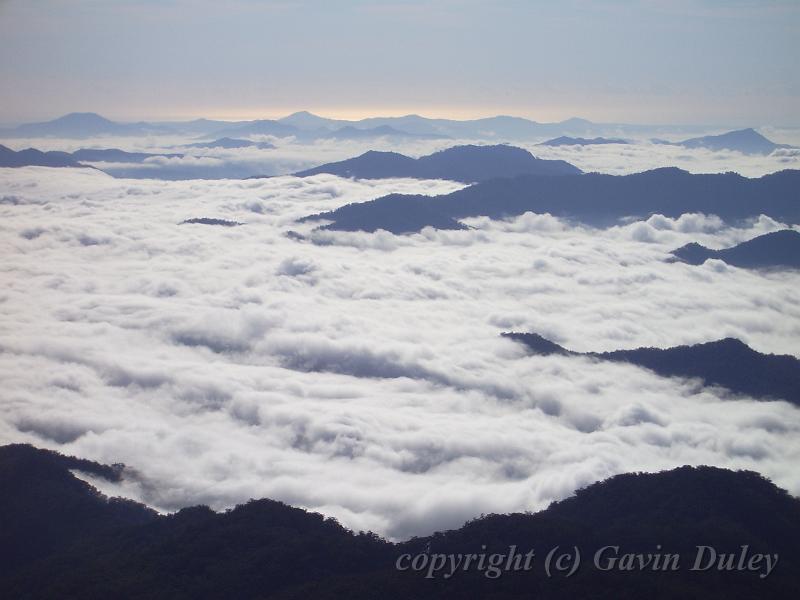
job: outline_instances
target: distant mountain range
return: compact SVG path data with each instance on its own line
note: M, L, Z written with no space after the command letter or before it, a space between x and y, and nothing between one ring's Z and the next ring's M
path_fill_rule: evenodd
M397 117L378 117L355 120L330 119L302 111L277 120L226 121L199 119L184 122L138 123L123 123L112 121L94 113L72 113L51 121L25 124L12 128L0 129L0 138L55 137L78 139L103 136L190 135L208 137L246 137L252 135L268 135L278 137L293 137L301 141L313 141L319 139L364 139L386 137L437 139L497 140L501 141L530 140L566 135L581 136L602 134L607 131L614 135L659 131L670 132L703 132L704 128L679 126L673 127L618 124L600 124L577 118L553 123L542 123L519 117L501 116L468 120L436 119L413 115Z
M80 149L71 153L55 151L44 152L32 148L15 151L0 144L0 167L44 166L51 167L86 167L85 162L134 163L140 163L149 158L160 156L169 158L174 157L180 158L184 154L176 154L132 153L117 149Z
M590 145L619 144L628 144L629 142L623 139L617 138L606 138L598 137L589 139L585 138L576 138L565 136L561 136L556 138L548 140L539 144L539 145L552 146L556 147L558 146L581 145L581 146Z
M24 124L14 128L0 130L0 137L12 138L41 137L84 138L100 136L139 136L170 133L170 128L161 125L145 123L120 123L109 120L95 113L72 113L51 121L35 123Z
M547 176L528 175L486 181L449 194L435 197L391 195L367 202L346 205L335 210L305 217L302 221L321 219L333 221L324 228L348 231L374 231L381 229L395 233L419 231L426 226L454 229L463 228L457 221L465 217L484 216L497 219L516 216L527 212L544 213L594 226L604 227L619 223L622 218L646 218L656 213L675 218L686 213L714 214L727 221L734 222L763 214L781 222L792 224L800 223L800 205L798 198L800 171L788 170L750 179L734 173L697 175L675 168L662 168L636 174L621 176L598 174ZM397 213L403 213L403 223L398 226Z
M755 155L767 155L780 148L792 148L788 145L774 143L753 129L750 128L728 132L723 134L699 137L689 139L673 143L657 140L658 143L672 145L676 145L694 149L703 148L715 151L725 150L736 151L746 154Z
M590 130L597 126L587 120L575 118L556 123L541 123L518 117L500 116L469 120L435 119L414 115L409 115L398 117L375 117L352 121L323 118L305 111L301 111L279 120L279 122L292 125L305 131L324 129L334 130L344 127L352 127L358 129L366 129L389 127L413 135L420 136L463 139L490 139L523 140L569 132L577 133Z
M214 148L231 149L247 148L268 149L274 149L275 145L268 142L257 142L244 139L239 139L224 137L208 142L199 142L185 145L184 147L195 148L203 148L210 149Z
M781 399L800 406L800 360L790 355L761 354L739 340L732 338L688 346L679 346L665 349L655 348L641 348L598 353L594 352L581 353L568 350L535 333L505 333L504 336L526 345L532 353L542 355L582 356L602 360L629 363L649 369L662 376L673 376L701 379L707 385L721 386L735 393L763 399Z
M316 599L386 600L491 598L511 600L535 598L587 600L599 597L632 600L647 597L739 600L746 598L795 599L800 593L800 501L756 473L708 467L682 467L658 473L622 474L589 486L539 512L481 516L456 529L393 544L371 533L353 533L331 519L271 500L254 500L219 514L201 505L163 516L136 502L107 498L72 473L79 470L101 480L120 481L128 471L124 465L108 466L20 444L0 447L0 587L7 597L22 600L61 598L123 598L223 600ZM502 569L498 578L487 576L487 564L458 570L449 578L446 563L426 577L431 557L501 554L504 561L512 550L521 566L529 552L528 569ZM700 546L710 546L715 553L741 557L761 556L756 570L693 570ZM675 570L644 568L602 570L609 563L592 559L601 548L605 549L607 558L641 554L643 560L674 553L678 564ZM582 564L571 577L545 575L547 553L556 548L579 550ZM418 569L402 567L420 554L426 561L417 560ZM702 566L709 562L709 552L704 550Z
M696 243L691 243L671 252L678 260L695 265L699 265L712 258L721 260L731 265L744 268L789 268L800 269L800 232L793 230L781 230L757 237L730 248L719 250L713 250Z
M0 145L0 167L14 167L35 166L58 167L85 167L69 153L53 151L49 152L44 152L31 148L19 151L15 151L5 146Z
M267 135L278 137L291 137L303 142L311 142L322 139L347 140L359 140L383 138L443 139L447 136L428 133L418 134L400 130L387 125L382 125L374 127L358 127L347 125L334 129L324 127L312 130L302 129L278 120L259 120L229 126L214 132L214 136L236 136Z
M470 183L502 177L511 177L519 175L557 175L580 174L580 169L564 161L538 159L526 150L506 145L482 146L468 145L454 147L415 159L398 153L370 151L360 156L339 162L331 163L296 173L300 177L328 173L344 177L371 179L402 177L425 179L445 179Z

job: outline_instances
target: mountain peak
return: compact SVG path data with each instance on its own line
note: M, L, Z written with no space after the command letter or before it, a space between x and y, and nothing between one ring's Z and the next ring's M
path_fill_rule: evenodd
M114 122L96 113L90 112L72 112L53 120L52 122L57 123L86 124L110 124Z

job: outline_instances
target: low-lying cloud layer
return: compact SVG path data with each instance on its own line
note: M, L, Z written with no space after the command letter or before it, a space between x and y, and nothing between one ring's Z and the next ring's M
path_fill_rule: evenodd
M656 217L602 231L569 227L551 216L527 214L506 223L473 218L468 231L425 231L417 235L316 232L302 242L286 235L299 217L390 193L446 193L462 186L447 181L351 181L328 176L241 181L176 182L116 180L93 170L0 169L0 250L3 256L0 299L0 440L31 442L104 462L126 462L132 469L123 492L165 510L202 502L220 508L255 497L271 497L333 515L349 526L401 538L457 525L483 512L538 509L588 483L622 471L661 469L689 463L755 469L796 494L800 492L800 410L782 402L757 402L681 380L660 378L639 368L570 357L530 357L514 342L498 337L503 330L535 331L578 351L599 351L648 345L669 346L735 336L762 352L796 353L800 330L800 298L797 273L754 273L711 260L701 267L665 263L669 251L693 240L719 249L782 226L764 217L745 228L729 228L712 216ZM245 223L238 227L178 223L197 216Z
M199 148L185 146L197 142L194 137L154 136L142 138L101 138L85 140L41 138L7 140L2 142L15 149L34 147L44 150L74 151L83 148L117 148L132 152L185 154L182 158L153 157L141 163L122 164L91 163L97 167L119 177L178 179L201 179L243 178L255 175L282 175L357 156L369 150L396 151L415 158L457 145L488 143L484 140L378 138L363 140L318 140L313 143L301 143L291 138L277 138L270 136L251 136L253 141L267 141L275 145L275 149L243 148ZM767 156L751 156L733 151L715 151L657 144L643 138L626 145L543 146L533 142L512 144L525 148L540 158L566 160L586 172L627 174L665 166L676 166L693 173L709 173L735 171L749 177L756 177L779 170L800 168L800 153L795 149L780 149ZM775 138L800 144L797 132L793 131Z

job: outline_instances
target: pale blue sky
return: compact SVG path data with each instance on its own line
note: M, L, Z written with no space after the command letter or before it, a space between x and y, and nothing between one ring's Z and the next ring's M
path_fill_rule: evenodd
M579 116L598 121L725 124L732 125L800 125L800 3L796 0L562 0L555 2L512 0L276 0L0 0L0 122L50 118L71 111L93 110L117 119L188 118L198 116L225 118L275 117L303 108L330 116L352 117L416 112L431 116L464 117L508 113L544 121Z

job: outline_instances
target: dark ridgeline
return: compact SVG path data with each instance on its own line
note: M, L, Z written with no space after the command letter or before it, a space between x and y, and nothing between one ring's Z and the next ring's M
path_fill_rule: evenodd
M674 143L660 141L656 143L671 145L676 145L694 149L705 148L714 151L729 150L736 151L746 154L754 154L767 155L780 148L791 148L791 146L783 144L776 144L751 128L729 132L722 134L692 138Z
M58 167L84 167L68 153L55 151L47 152L43 152L36 149L30 148L24 150L16 151L0 144L0 167L14 167L35 166Z
M713 250L696 243L690 243L671 252L677 260L699 266L709 259L719 259L733 266L745 268L764 268L768 269L787 268L800 268L800 232L793 230L782 230L762 235L741 243L733 247L719 250Z
M603 360L629 363L649 369L662 376L673 376L702 379L706 385L722 386L735 393L766 400L775 399L784 400L800 406L800 360L790 355L763 354L754 350L739 340L731 338L688 346L680 346L664 349L648 347L608 352L593 352L581 353L568 350L535 333L512 333L501 334L526 345L532 353L542 355L558 355L581 356Z
M227 220L216 218L201 217L199 218L191 218L185 220L178 224L190 224L213 225L227 227L232 227L242 225L244 224L240 222Z
M626 140L617 138L606 138L598 137L589 139L587 138L577 138L565 136L562 136L542 142L537 145L551 146L555 147L560 146L578 145L582 146L591 145L621 144L625 145L630 143Z
M624 474L590 486L538 513L481 516L458 529L394 544L369 533L354 534L331 519L270 500L256 500L219 514L199 505L165 517L130 501L110 500L69 473L73 468L116 480L123 467L108 467L21 445L0 447L0 557L0 587L5 597L19 599L86 598L211 599L306 599L529 598L582 599L701 598L797 598L800 591L800 501L756 473L707 467L684 467L655 474ZM506 572L498 579L489 579L479 570L460 571L450 578L425 579L425 572L397 571L394 563L403 553L507 553L513 544L517 553L535 552L533 571ZM766 579L753 572L690 572L698 544L712 546L718 552L739 553L745 544L751 553L779 553L779 563ZM678 571L603 572L592 566L593 553L603 546L618 545L623 553L652 553L661 551L680 555ZM547 578L542 565L549 550L555 547L581 549L582 567L570 578Z
M350 204L335 210L306 217L301 221L321 219L333 221L325 229L374 231L380 228L395 233L407 233L413 230L396 227L392 219L402 203L412 212L424 205L425 212L407 216L417 224L415 232L439 222L478 216L485 216L496 219L518 216L526 212L546 213L587 225L602 227L614 225L626 218L646 218L656 213L675 218L686 213L714 214L729 222L735 222L763 214L787 224L800 224L800 170L785 170L758 178L746 178L734 173L697 175L675 168L661 168L636 174L621 176L593 173L578 175L544 176L529 175L486 181L449 194L435 197L393 195L362 203Z
M183 154L132 153L117 149L80 149L71 153L56 151L43 152L32 148L16 151L0 145L0 167L44 166L49 167L89 167L83 162L137 163L143 163L146 159L154 157L181 158Z
M73 476L69 470L77 470L111 481L117 481L121 478L122 465L108 466L22 445L0 446L0 579L4 580L35 560L64 549L77 540L88 535L94 535L111 529L150 522L156 518L155 512L140 504L120 499L108 499L100 495L95 488ZM0 583L0 590L7 589Z
M466 226L437 210L431 203L431 198L426 196L413 196L393 194L373 200L371 210L362 210L362 204L349 204L334 211L336 215L334 224L321 228L342 231L367 231L372 232L381 229L397 234L418 232L428 226L444 230L466 230ZM300 221L330 218L324 214L303 219Z
M369 179L400 177L424 179L444 179L468 183L521 175L559 175L580 174L581 170L564 161L539 159L523 149L505 145L478 146L473 145L454 147L415 159L397 153L370 151L360 156L342 161L323 165L296 173L295 176L304 177L325 173L346 177Z

